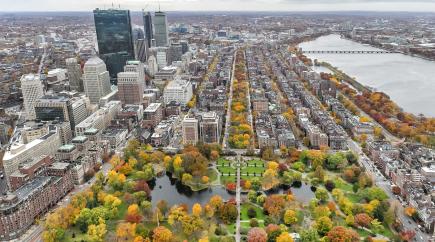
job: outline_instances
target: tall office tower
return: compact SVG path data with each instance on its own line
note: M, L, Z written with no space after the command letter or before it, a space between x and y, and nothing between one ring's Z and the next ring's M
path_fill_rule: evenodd
M220 137L220 121L219 117L216 112L213 111L211 112L202 113L201 118L200 125L200 129L201 141L204 143L219 143Z
M71 90L75 90L79 92L83 92L84 90L83 86L82 73L81 69L80 64L77 63L77 59L75 58L68 58L67 60L66 58L66 63L68 76L70 87Z
M188 145L188 144L195 145L198 143L199 139L198 124L198 120L195 118L189 117L187 116L183 119L182 124L182 125L183 144Z
M129 61L124 68L124 72L118 73L118 97L123 104L141 104L143 101L143 97L145 81L144 64L139 61Z
M146 39L139 39L135 41L135 58L141 62L145 63L147 60L147 54L148 50L147 41Z
M152 40L154 39L153 26L152 16L150 12L143 12L143 18L144 26L145 38L147 42L147 46L148 48L152 47Z
M35 112L34 105L38 99L42 97L44 94L43 88L43 84L41 81L39 76L32 74L26 74L28 75L23 75L21 78L21 86L24 104L24 108L26 117L27 120L31 120L35 119Z
M83 77L84 83L84 89L86 94L89 98L92 104L98 104L100 99L105 96L111 92L110 78L109 73L106 68L106 64L101 59L97 57L93 57L86 62L84 68L84 73Z
M157 11L159 12L155 12L154 21L155 34L155 38L156 46L159 47L164 47L168 46L169 42L168 41L168 34L167 17L165 12Z
M189 51L189 46L187 41L186 40L182 40L181 42L180 40L180 43L182 47L182 54L184 54Z
M124 64L129 60L134 59L135 55L131 22L130 11L126 10L115 9L101 10L97 8L94 11L94 18L97 36L98 46L100 58L102 58L107 65L107 68L110 74L110 81L116 85L117 74L123 71Z

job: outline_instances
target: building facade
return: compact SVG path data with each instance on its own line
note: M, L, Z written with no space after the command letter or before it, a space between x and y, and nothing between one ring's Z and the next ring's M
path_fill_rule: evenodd
M81 65L77 63L77 59L75 58L69 58L67 59L66 60L66 64L69 82L70 88L71 90L75 90L79 92L84 92L83 82L82 77L82 71L80 66Z
M199 142L199 137L198 120L195 118L187 117L187 116L183 119L182 126L183 144L188 145L195 145Z
M157 11L159 12L155 12L154 21L155 38L155 42L157 47L163 47L168 46L169 42L168 41L168 32L167 17L165 12Z
M99 54L106 64L110 74L112 84L116 84L117 73L122 72L125 62L128 60L134 59L135 55L134 49L133 34L131 23L130 10L112 9L103 10L98 8L93 11L97 37Z
M100 99L105 96L111 92L110 83L110 78L109 73L106 68L106 65L103 60L97 57L93 57L87 61L84 67L84 89L86 94L89 98L92 104L98 104Z
M27 75L23 75L21 78L21 86L23 98L23 102L25 113L26 118L27 120L31 120L35 119L35 112L34 105L38 99L42 97L44 95L43 86L43 85L39 77L39 76L33 74L29 74Z

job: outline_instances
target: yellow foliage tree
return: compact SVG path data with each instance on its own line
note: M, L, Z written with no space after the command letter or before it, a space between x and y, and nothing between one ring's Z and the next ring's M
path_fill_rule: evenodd
M199 203L195 203L192 208L192 214L195 216L199 216L197 217L201 216L202 212L202 208L200 204Z
M276 242L291 242L295 241L293 239L288 232L284 232L282 233L276 238Z

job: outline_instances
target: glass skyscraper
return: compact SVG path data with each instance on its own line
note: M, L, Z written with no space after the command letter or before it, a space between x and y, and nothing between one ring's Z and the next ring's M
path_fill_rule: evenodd
M153 26L152 16L150 12L143 12L144 31L147 44L148 48L152 47L152 39L154 39Z
M168 34L167 17L165 12L158 11L160 12L155 12L154 22L155 34L155 38L156 46L159 47L164 47L168 46Z
M133 39L133 35L131 23L130 10L113 9L103 10L97 8L94 11L94 18L97 36L98 46L100 58L106 63L111 79L111 84L116 84L117 73L124 71L122 70L127 60L131 60L135 58Z

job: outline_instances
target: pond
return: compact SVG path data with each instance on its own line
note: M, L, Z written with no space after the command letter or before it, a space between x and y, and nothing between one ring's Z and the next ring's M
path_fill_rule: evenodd
M309 203L311 199L315 198L315 195L312 189L310 184L300 183L295 183L291 186L281 185L279 188L266 192L267 195L276 194L285 194L289 191L291 191L294 196L296 200L304 204L308 204Z
M184 185L179 181L170 177L167 173L165 176L155 178L154 180L148 182L151 189L152 190L151 195L152 199L151 202L154 207L160 200L165 200L168 204L169 208L170 207L176 204L187 204L191 208L195 203L206 204L213 195L217 195L221 196L224 200L228 200L233 196L227 192L225 188L216 186L197 192L192 191L189 187Z

